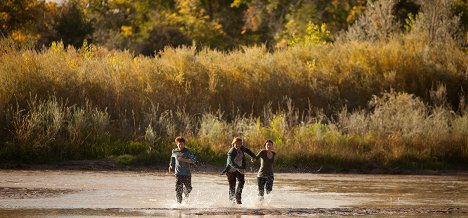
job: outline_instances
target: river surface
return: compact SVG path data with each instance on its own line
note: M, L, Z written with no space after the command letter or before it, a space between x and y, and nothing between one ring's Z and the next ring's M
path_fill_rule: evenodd
M468 217L468 176L426 176L404 175L380 175L276 173L273 192L265 197L264 201L259 201L257 195L256 175L252 173L246 174L246 182L243 193L242 206L228 201L228 186L226 176L210 173L194 172L192 176L193 190L189 198L179 205L175 199L175 176L162 172L102 171L38 171L4 170L0 172L0 217L96 217L119 216L198 216L219 217L223 216L240 217L274 217L279 215L294 216L315 216L366 215L386 217L390 215L401 217L411 216L426 217L445 216Z

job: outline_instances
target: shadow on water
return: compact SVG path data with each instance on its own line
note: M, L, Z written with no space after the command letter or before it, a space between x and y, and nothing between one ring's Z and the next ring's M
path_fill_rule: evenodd
M137 217L159 216L164 217L206 216L211 217L259 217L292 216L353 216L360 215L404 217L409 216L468 216L468 176L422 176L392 175L276 174L273 192L262 201L258 200L255 174L247 174L243 195L243 205L236 205L228 201L227 184L226 177L214 174L196 173L192 176L193 190L189 198L180 205L175 202L175 180L173 175L159 172L77 171L0 171L0 217L106 217L110 216Z

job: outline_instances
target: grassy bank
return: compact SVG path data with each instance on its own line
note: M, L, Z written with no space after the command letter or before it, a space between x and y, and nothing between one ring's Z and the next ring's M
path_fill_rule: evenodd
M175 136L184 135L189 141L188 145L204 163L222 164L233 136L241 136L251 149L259 150L264 139L273 139L278 155L278 165L305 167L319 165L362 167L392 167L441 168L466 165L468 158L468 119L466 101L468 59L463 51L455 45L431 46L413 37L403 37L381 42L348 42L329 44L292 46L272 53L261 47L248 47L227 53L212 50L189 48L167 49L157 57L135 57L127 52L111 51L91 45L80 49L64 48L60 43L40 51L18 48L16 44L4 40L1 44L0 59L0 159L30 162L42 162L119 157L122 162L157 163L167 162Z

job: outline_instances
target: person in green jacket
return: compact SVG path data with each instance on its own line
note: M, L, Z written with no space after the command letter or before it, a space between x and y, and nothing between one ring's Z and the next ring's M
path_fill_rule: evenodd
M184 193L186 198L188 197L192 189L191 180L191 174L190 165L196 163L195 157L189 149L185 147L185 139L179 136L175 139L176 145L177 143L177 148L173 149L172 152L171 159L170 157L169 172L173 169L176 177L176 194L177 202L180 203L182 202L182 193Z
M242 192L245 182L245 173L246 163L245 156L244 152L248 154L253 158L256 157L254 153L242 144L242 139L236 136L231 143L232 147L227 154L227 161L226 168L222 171L226 173L229 184L229 200L232 201L235 199L237 204L242 204L241 198ZM236 178L238 182L237 189L236 188Z
M261 159L261 164L257 175L258 191L258 195L260 200L263 200L264 196L265 188L268 195L272 190L274 178L273 170L273 166L276 155L276 153L272 151L273 147L273 141L271 140L266 140L264 144L265 149L260 151L256 156L254 160Z

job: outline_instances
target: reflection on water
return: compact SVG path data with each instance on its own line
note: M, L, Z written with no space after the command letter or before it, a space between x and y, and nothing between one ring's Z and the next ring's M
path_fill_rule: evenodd
M422 211L420 213L435 211L445 212L451 208L460 208L463 212L468 206L468 176L425 176L391 175L281 174L276 174L273 192L262 202L257 200L256 174L247 174L243 196L243 205L235 205L228 201L228 186L226 177L215 174L197 173L192 174L193 191L190 197L180 205L175 202L175 179L173 175L159 172L51 171L0 171L0 216L42 216L54 214L58 216L112 216L117 214L121 216L153 216L212 215L253 216L268 215L321 214L321 210L328 215L334 215L359 213L359 210L350 208L374 208L374 214L391 213L394 208L414 208ZM364 215L367 211L361 211Z
M403 175L315 175L316 180L309 177L305 179L296 179L293 173L291 179L288 174L284 176L283 184L295 187L297 191L329 194L333 193L340 196L349 196L350 198L361 199L360 203L353 202L346 206L371 207L468 207L468 177L464 176L425 176Z

